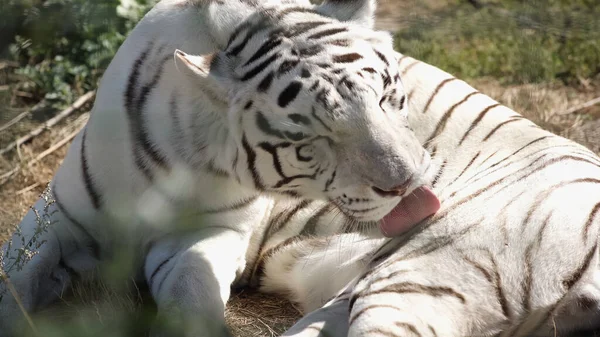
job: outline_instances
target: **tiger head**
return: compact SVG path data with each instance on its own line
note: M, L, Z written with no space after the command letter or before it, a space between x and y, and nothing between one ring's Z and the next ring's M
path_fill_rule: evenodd
M374 2L369 0L332 1L317 6L265 8L249 18L235 29L226 47L212 55L194 56L176 51L177 68L195 77L200 88L216 99L220 98L227 104L229 129L239 152L233 170L242 182L260 190L314 199L325 199L334 202L342 212L361 222L380 220L396 206L402 198L429 182L431 169L430 157L408 126L406 97L400 77L391 35L372 30Z

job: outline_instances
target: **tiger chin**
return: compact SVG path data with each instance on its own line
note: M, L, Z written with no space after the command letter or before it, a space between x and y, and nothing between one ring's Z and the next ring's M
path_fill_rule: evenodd
M47 211L54 225L38 235L37 240L46 242L22 269L11 269L6 260L4 268L26 311L36 312L57 298L72 278L103 266L106 260L128 260L136 280L147 283L158 308L158 316L183 328L185 336L225 336L223 316L231 285L239 281L270 235L286 235L289 239L315 230L315 221L289 227L285 219L297 213L317 212L335 207L351 219L361 222L382 221L381 229L389 236L405 231L440 206L435 196L427 187L431 159L408 126L406 101L390 34L373 31L374 0L328 1L318 6L300 1L287 6L277 2L163 0L140 22L120 48L103 76L88 124L74 140L50 185L53 203L41 198L32 208ZM15 299L5 295L0 306L0 331L7 336L22 315ZM19 226L23 236L36 234L36 210L29 211ZM2 252L10 255L22 247L16 235L11 246L5 245ZM419 204L423 206L408 213L402 206ZM286 207L291 200L303 199L298 207ZM167 333L157 328L154 335Z

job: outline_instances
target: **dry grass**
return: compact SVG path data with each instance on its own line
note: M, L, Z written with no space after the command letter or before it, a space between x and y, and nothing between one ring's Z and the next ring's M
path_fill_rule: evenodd
M600 107L596 106L564 117L553 114L593 98L595 85L589 84L576 88L555 84L527 85L504 87L492 80L480 80L473 84L478 89L520 112L551 131L577 141L600 153ZM130 283L118 290L98 282L80 281L62 297L60 303L45 311L45 317L53 322L69 322L81 325L87 322L83 317L101 322L102 326L122 327L123 321L148 323L148 316L140 309L145 306L152 314L152 302L145 291ZM279 298L244 290L233 295L228 305L226 319L236 337L262 337L279 335L300 316L300 312L288 302ZM20 170L4 184L0 178L0 242L5 241L28 209L35 201L60 164L66 152L67 144L39 162ZM51 147L73 131L85 117L85 112L78 112L58 125L6 156L0 156L0 176L18 165L26 164L40 153ZM412 1L399 2L390 0L380 2L379 15L379 29L395 30L420 10L428 10ZM42 111L1 133L0 138L0 148L37 126L45 119ZM16 106L11 115L16 115L23 106L9 100L0 92L0 103ZM430 7L443 6L445 1L429 0L422 2ZM12 117L0 111L0 125ZM129 330L131 336L144 335L145 330ZM6 84L0 72L0 87Z

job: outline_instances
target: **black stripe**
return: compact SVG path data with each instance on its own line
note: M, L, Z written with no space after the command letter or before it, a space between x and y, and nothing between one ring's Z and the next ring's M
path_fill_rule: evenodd
M351 63L355 61L363 58L360 54L356 53L347 53L349 54L337 55L333 56L332 59L334 63Z
M331 45L339 46L344 47L348 47L352 44L350 40L342 39L336 39L338 40L333 40L325 41L324 43Z
M357 297L365 297L380 294L403 294L407 293L416 294L421 294L433 297L453 297L463 304L467 302L464 295L449 287L424 285L410 282L403 282L399 283L394 283L384 288L365 292L357 295Z
M589 214L588 218L584 227L583 235L583 239L585 243L588 239L588 235L590 227L591 227L596 216L600 210L600 202L599 202L595 204L595 205L592 209L592 210Z
M437 87L436 87L426 103L422 111L422 113L426 113L429 107L433 100L437 95L442 88L443 87L448 83L457 79L453 77L451 77L440 82ZM408 71L408 68L412 66L409 65L404 71ZM417 60L415 64L418 62Z
M597 254L598 243L595 243L593 247L589 251L586 255L581 266L578 268L570 275L562 281L563 286L567 292L582 278L585 271L587 271L593 258Z
M461 139L458 144L460 146L468 136L472 130L476 127L487 113L492 109L496 107L501 106L501 104L497 103L489 106L485 108L471 124Z
M328 180L327 179L325 186L325 190L323 191L328 191L331 184L334 182L336 175L337 170L334 169L333 173L332 174Z
M304 67L301 71L301 77L304 78L309 78L311 75L310 71L309 71L305 68Z
M246 36L243 41L226 53L229 57L237 56L245 47L249 41L252 36L253 35L248 32Z
M272 56L265 60L254 68L247 72L241 79L241 81L247 81L253 78L260 73L272 63L279 57L279 56L278 52L272 55Z
M319 39L328 36L334 35L342 32L346 32L347 30L347 28L342 28L333 28L325 30L322 31L309 36L308 39Z
M376 54L385 65L388 66L390 65L389 61L387 59L382 53L375 49L373 49Z
M494 274L494 279L493 284L495 292L498 302L501 307L504 317L510 318L511 316L510 307L503 288L501 279L497 264L494 258L491 256L491 261L493 266Z
M456 182L467 170L474 162L479 156L481 153L481 151L479 151L470 161L457 177L455 178L454 182Z
M58 264L58 266L65 270L69 276L73 276L78 274L75 269L74 269L68 265L67 264L62 255L62 252Z
M133 65L132 71L128 79L127 88L125 92L125 107L126 111L133 111L134 107L135 89L137 88L137 84L139 77L140 73L140 69L142 65L146 60L148 56L154 45L150 43L148 48L136 59Z
M494 133L498 131L501 127L506 125L507 124L517 121L524 120L524 118L520 116L516 116L503 122L499 124L486 135L483 139L483 141L487 141Z
M434 187L436 186L439 179L443 174L447 163L447 160L444 160L439 169L432 182L432 187Z
M268 120L261 111L256 111L256 123L259 129L264 133L268 135L282 139L286 139L285 138L284 134L280 131L276 129L273 128L270 124Z
M243 64L243 67L247 66L265 55L274 49L281 44L282 44L283 40L284 39L278 38L273 39L269 40L262 44L260 48L255 52L247 62Z
M295 59L293 60L286 60L281 63L278 69L278 75L280 76L285 74L289 72L297 66L300 61L299 59Z
M81 142L81 149L80 156L81 154L82 172L83 180L86 192L90 198L92 204L95 209L99 209L101 205L101 196L91 176L87 159L86 152L86 144L87 126L83 131Z
M229 177L229 173L225 170L221 168L215 166L214 161L212 159L205 163L206 164L202 167L205 171L218 177L224 178L228 178Z
M313 160L313 157L309 157L303 156L300 154L301 149L308 146L312 146L310 145L308 145L304 144L306 145L297 146L295 150L296 154L296 159L299 161L305 162L309 162Z
M552 136L544 136L537 138L524 145L520 148L501 160L493 164L486 169L488 170L511 158L513 156L522 151L528 147L538 142L551 137Z
M162 268L176 256L179 254L175 253L169 257L161 262L154 271L149 278L148 281L151 291L152 289L153 283L153 279ZM164 275L166 276L162 278L154 295L157 296L160 292L161 289L164 282L168 275ZM173 270L174 266L171 268L171 272Z
M284 174L283 169L281 165L277 151L277 147L265 142L263 142L259 144L260 148L267 152L272 156L274 168L281 178L286 178L288 177ZM288 147L290 145L286 143L284 147Z
M264 186L256 168L256 154L248 142L245 133L242 138L242 145L246 153L247 159L247 167L250 172L252 178L256 189L260 190L264 190Z
M257 88L258 91L263 93L268 91L272 83L274 75L274 72L272 71L268 73L259 84Z
M300 57L309 57L314 56L318 54L324 50L324 47L316 44L311 46L299 49L298 53Z
M334 209L337 207L332 203L328 203L322 207L312 216L307 221L299 235L302 236L308 236L316 234L320 219L325 215L330 213Z
M52 195L56 205L59 210L63 215L66 218L78 229L83 233L89 243L92 255L95 259L99 260L101 255L101 246L98 240L79 222L68 212L65 206L62 202L58 196L58 191L56 183L52 187Z
M312 21L310 22L304 22L296 24L292 27L287 30L284 34L285 37L290 38L300 35L307 32L308 31L315 28L328 23L329 22L319 21Z
M361 69L363 71L364 71L374 74L378 72L374 69L370 67L366 67Z
M302 83L297 81L292 81L281 93L278 98L278 105L283 108L284 108L292 102L297 96L302 88Z
M171 119L172 124L171 139L173 143L172 145L176 150L179 154L180 157L183 157L182 148L183 142L184 132L181 125L181 121L179 117L179 112L178 95L176 91L173 91L169 102L169 115Z
M137 141L142 147L146 154L148 154L153 161L159 166L166 169L168 166L165 154L160 153L155 144L151 140L147 129L144 122L143 115L149 95L155 88L162 76L165 64L173 58L169 55L160 61L160 66L150 82L143 86L138 97L135 109L129 111L130 122L133 124L133 128L137 130Z
M299 124L310 126L312 124L310 118L307 117L303 115L297 113L293 113L288 115L288 119L289 117L294 123Z
M399 101L399 108L397 109L402 110L404 107L406 99L406 95L402 95Z
M373 304L363 308L351 317L350 316L349 323L350 327L356 320L368 311L374 309L384 308L387 309L391 309L400 313L404 312L405 311L395 306L384 304Z
M246 21L238 26L230 36L226 47L225 50L228 50L233 42L239 35L243 30L248 28L250 26L250 22L248 21ZM248 36L245 37L248 38Z
M434 138L440 135L444 130L446 126L448 121L453 114L457 107L464 103L471 97L479 93L478 90L467 95L460 101L451 106L444 114L436 126L435 130L425 143L431 142Z
M287 212L281 213L281 217L277 217L278 221L274 223L267 235L270 237L272 237L276 234L289 223L294 216L303 209L307 207L312 201L307 200L303 200L303 201Z

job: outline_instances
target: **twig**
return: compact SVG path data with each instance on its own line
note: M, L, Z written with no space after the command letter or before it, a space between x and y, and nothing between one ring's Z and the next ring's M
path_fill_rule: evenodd
M44 106L46 102L42 101L37 104L30 109L21 113L8 122L0 126L0 132L1 132L7 129L15 124L24 118L28 115Z
M2 70L6 68L18 68L19 66L19 64L15 62L6 60L2 60L1 62L0 60L0 70Z
M37 128L13 142L0 151L0 156L10 151L24 143L32 139L40 134L44 131L54 126L63 119L71 114L75 111L79 109L94 98L96 92L92 91L87 93L82 96L74 103L68 108L64 110L55 116L47 121L41 126Z
M33 184L16 192L15 195L18 195L16 196L23 194L32 190L40 185L40 182L37 182Z
M580 105L573 107L562 112L557 112L553 113L553 115L557 115L559 116L571 114L578 112L582 110L598 104L600 104L600 97L597 97L584 103Z
M37 162L38 162L44 158L57 150L66 144L74 138L85 126L85 122L76 130L68 135L52 146L38 155L32 160L26 164L26 167L30 167ZM19 171L22 167L21 165L17 165L11 170L1 175L0 176L0 186L6 183L13 175Z
M30 167L37 162L41 160L50 154L54 152L66 144L70 141L85 127L85 122L82 126L62 139L54 145L49 148L37 156L31 161L26 166Z

